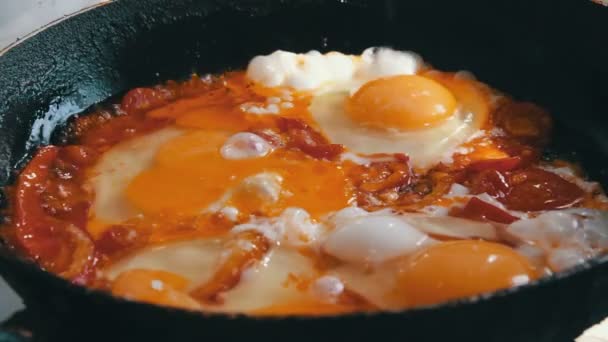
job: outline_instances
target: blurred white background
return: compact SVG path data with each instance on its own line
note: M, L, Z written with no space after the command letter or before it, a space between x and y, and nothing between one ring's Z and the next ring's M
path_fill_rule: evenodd
M0 0L0 50L37 29L47 24L84 8L105 1L95 0ZM21 301L8 287L4 281L0 278L0 321L5 320L14 312L22 307Z
M0 0L0 49L6 46L36 29L64 16L75 12L81 9L103 1L95 0Z

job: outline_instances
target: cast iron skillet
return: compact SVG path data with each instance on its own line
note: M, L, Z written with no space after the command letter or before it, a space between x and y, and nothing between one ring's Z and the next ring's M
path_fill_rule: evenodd
M482 80L521 99L530 99L550 109L559 121L556 145L552 148L580 160L594 178L607 185L608 139L603 135L608 125L606 105L608 90L608 36L604 35L608 9L584 0L455 1L305 0L290 1L123 0L83 13L46 29L0 55L0 185L8 184L36 145L47 143L52 129L67 117L105 99L137 86L149 85L169 79L184 78L192 72L215 72L244 66L250 56L280 49L303 51L310 49L335 50L358 53L368 46L386 45L416 51L443 70L470 70ZM589 325L608 315L608 262L598 260L561 275L525 287L438 306L405 311L401 313L356 314L332 318L305 318L257 319L241 316L205 315L130 302L71 285L19 259L0 246L0 272L39 318L46 339L129 340L220 340L252 339L303 341L317 340L482 341L569 341Z

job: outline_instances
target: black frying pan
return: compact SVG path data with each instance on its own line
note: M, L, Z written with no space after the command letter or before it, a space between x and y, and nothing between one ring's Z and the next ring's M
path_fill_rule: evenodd
M550 109L559 121L553 150L582 162L592 177L608 186L608 140L604 134L608 126L608 37L607 33L608 9L584 0L453 1L345 0L325 1L311 0L221 1L199 0L122 0L79 14L47 29L0 55L0 185L7 184L35 146L48 143L50 130L65 118L107 98L134 87L185 77L193 71L204 73L242 67L251 56L279 49L303 51L310 49L335 50L358 53L365 47L383 45L416 51L441 70L471 70L480 79L520 99L532 100ZM391 314L356 314L332 318L255 319L242 316L205 315L131 302L71 285L13 256L0 246L0 273L22 297L38 323L40 335L52 340L211 341L245 339L304 341L318 340L473 341L570 341L585 328L608 314L608 263L601 259L529 286L501 292L493 295Z

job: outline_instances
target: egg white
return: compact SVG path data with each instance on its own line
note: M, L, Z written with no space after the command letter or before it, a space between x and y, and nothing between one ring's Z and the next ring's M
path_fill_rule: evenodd
M450 163L453 154L460 152L457 148L480 132L480 127L475 126L474 114L463 110L457 110L453 116L436 126L412 131L376 129L364 126L350 119L344 108L345 100L367 82L386 77L400 75L415 75L424 65L423 59L411 52L394 50L389 48L368 48L359 56L342 54L337 52L322 54L317 51L300 54L280 50L268 55L254 57L249 64L247 71L248 78L269 88L289 89L306 92L312 95L312 102L309 109L320 130L328 137L331 142L344 145L351 152L367 155L381 153L406 153L414 167L425 169L441 162Z
M414 167L423 169L428 168L440 162L448 160L460 145L468 141L480 129L473 125L473 114L463 111L458 111L452 116L437 126L413 131L387 130L365 126L353 121L345 111L344 102L349 96L348 92L330 92L313 97L309 110L315 122L332 143L343 144L349 151L362 154L391 153L404 153L409 156L410 162Z
M152 166L157 151L164 143L182 134L181 130L174 128L167 128L120 143L106 151L89 172L89 177L87 185L94 193L94 199L91 210L97 225L103 223L107 224L118 223L133 217L139 213L137 209L132 206L124 196L124 191L131 181L139 174Z
M314 300L313 296L307 292L296 289L294 285L290 286L284 286L290 274L307 277L317 274L312 261L295 250L287 248L276 247L266 255L263 261L256 264L244 272L238 285L222 295L223 305L203 305L204 309L208 311L237 312L245 312L272 306ZM112 281L123 272L136 269L159 270L170 272L181 276L190 281L189 291L211 279L222 259L223 245L221 239L198 239L189 241L174 242L142 249L103 270L103 274Z

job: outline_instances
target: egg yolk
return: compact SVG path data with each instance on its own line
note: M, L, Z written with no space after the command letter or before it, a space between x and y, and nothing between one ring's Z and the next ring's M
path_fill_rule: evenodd
M456 98L448 89L438 82L426 77L415 75L400 75L391 77L374 80L365 84L351 97L346 102L346 111L354 121L371 127L405 130L414 130L434 126L442 122L454 113L457 103Z
M155 304L194 310L200 309L199 303L185 293L189 281L181 276L169 272L140 269L134 269L121 273L113 282L111 290L114 295Z
M226 193L231 194L224 204L237 207L243 215L255 214L276 215L288 207L299 207L308 211L314 218L347 206L351 197L350 190L341 166L328 161L311 159L298 152L277 151L265 157L239 160L228 160L222 157L219 150L230 134L223 132L199 130L187 133L164 144L159 150L153 167L139 174L129 185L126 190L126 197L133 205L146 214L196 215L223 198ZM281 178L278 200L268 200L269 189L264 188L246 187L245 178L268 172Z
M537 272L527 259L510 248L501 244L475 240L460 240L440 243L432 246L408 258L399 273L398 290L401 296L405 296L407 304L414 306L437 303L444 301L493 291L523 284L537 277Z

